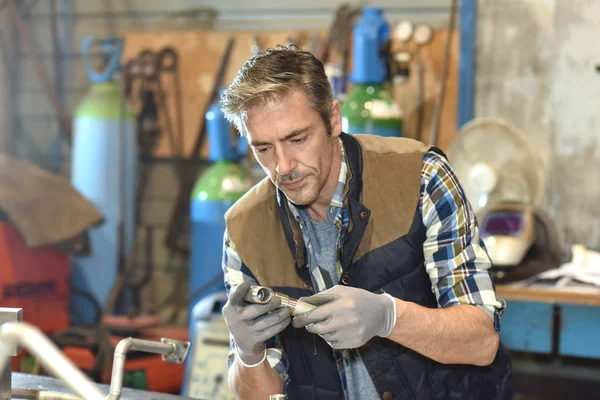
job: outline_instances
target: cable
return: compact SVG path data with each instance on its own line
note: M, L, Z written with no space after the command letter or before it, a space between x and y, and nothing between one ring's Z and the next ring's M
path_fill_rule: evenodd
M89 300L92 304L94 308L96 317L94 319L95 324L99 323L102 316L102 307L100 303L96 297L89 291L73 286L71 286L71 293L77 296L83 297Z

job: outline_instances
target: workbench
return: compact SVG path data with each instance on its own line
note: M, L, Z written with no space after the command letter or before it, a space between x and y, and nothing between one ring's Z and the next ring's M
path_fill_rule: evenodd
M563 287L559 288L541 285L522 287L511 285L496 285L497 295L505 299L507 303L507 307L501 321L501 340L510 350L531 353L576 357L591 359L600 359L600 289L591 287Z
M497 295L505 299L507 307L501 321L501 341L510 351L517 393L528 398L552 400L559 399L597 399L600 388L600 289L591 287L564 287L560 288L537 284L533 286L496 285Z
M12 399L40 398L42 397L31 397L37 391L48 391L56 393L65 393L72 394L73 392L60 380L50 377L19 373L13 372L12 377L12 388L14 393L20 391L15 389L27 389L27 396L13 395ZM190 398L173 395L136 390L127 388L123 388L121 399L126 400L191 400ZM109 385L98 385L104 393L109 393Z

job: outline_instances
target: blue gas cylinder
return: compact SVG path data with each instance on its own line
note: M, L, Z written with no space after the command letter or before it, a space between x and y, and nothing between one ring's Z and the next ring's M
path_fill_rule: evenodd
M378 7L364 7L362 15L357 22L353 30L352 39L353 63L353 71L351 77L351 83L356 84L381 84L385 82L387 78L387 61L381 50L390 37L390 28L388 23L383 16L383 10Z
M196 183L192 193L190 214L191 222L190 270L189 274L190 307L204 296L224 289L222 268L221 264L222 260L223 238L225 227L224 215L231 205L250 189L255 183L250 174L239 162L244 156L247 149L247 143L246 139L233 134L231 129L216 101L209 107L205 116L209 146L209 159L214 163L202 173Z

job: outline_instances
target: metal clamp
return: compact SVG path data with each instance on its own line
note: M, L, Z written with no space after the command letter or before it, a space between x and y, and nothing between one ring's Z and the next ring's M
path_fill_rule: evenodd
M181 341L167 338L161 338L161 343L168 344L172 345L173 351L167 354L162 354L162 360L165 362L180 364L184 363L186 359L190 349L190 342L185 341Z

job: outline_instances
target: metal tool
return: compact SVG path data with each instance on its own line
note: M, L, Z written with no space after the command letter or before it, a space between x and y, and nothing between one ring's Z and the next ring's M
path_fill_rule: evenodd
M16 354L14 351L17 345L21 345L27 349L31 354L37 358L42 366L51 374L62 379L72 391L86 399L93 400L104 400L104 395L94 384L91 380L87 377L68 360L52 342L37 328L29 324L22 322L6 322L0 328L0 371L10 370L11 366L8 362L12 354ZM10 399L11 395L6 398Z
M25 347L40 363L50 374L63 380L69 389L83 398L93 400L117 400L121 397L126 356L129 351L138 351L162 355L163 361L180 364L184 363L190 348L190 342L161 338L161 342L129 338L121 340L114 351L113 366L111 380L110 392L106 397L101 389L97 386L64 355L54 343L37 328L29 323L17 322L21 315L19 309L0 309L0 322L4 316L6 321L0 328L0 376L10 376L10 357L16 355L19 345ZM61 400L72 400L78 398L72 395L46 392L43 398ZM11 399L11 383L9 379L8 386L1 385L0 400Z
M121 395L126 357L127 352L132 351L139 351L157 354L161 354L163 361L172 363L183 364L189 351L190 343L166 338L161 338L161 342L129 338L120 341L115 350L114 354L110 393L106 400L118 400Z
M275 291L269 287L257 286L253 286L245 298L247 302L259 304L266 304L274 297L280 298L282 306L290 308L293 316L301 315L314 309L316 306Z

